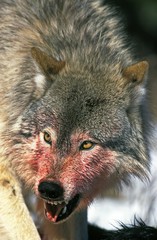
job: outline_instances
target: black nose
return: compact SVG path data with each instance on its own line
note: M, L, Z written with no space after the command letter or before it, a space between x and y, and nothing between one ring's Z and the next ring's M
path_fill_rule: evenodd
M50 181L43 181L42 183L41 181L38 187L38 190L41 196L42 197L48 199L55 200L62 199L63 197L63 193L64 191L62 186L58 183Z

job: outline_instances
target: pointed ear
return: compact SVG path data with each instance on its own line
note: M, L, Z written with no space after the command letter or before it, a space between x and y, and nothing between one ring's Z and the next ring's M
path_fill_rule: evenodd
M123 77L124 77L130 82L136 83L139 84L143 82L145 78L145 76L148 70L149 65L147 61L143 61L139 62L135 64L125 68L122 73Z
M43 73L49 76L56 74L57 74L64 68L65 64L65 62L63 61L58 61L58 60L54 58L49 56L40 50L39 48L33 47L31 50L32 57L33 57L36 62Z

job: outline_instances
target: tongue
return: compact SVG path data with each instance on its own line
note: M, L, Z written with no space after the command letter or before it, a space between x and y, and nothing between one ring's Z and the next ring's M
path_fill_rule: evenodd
M55 223L56 222L58 217L62 210L65 206L65 204L61 204L53 205L46 203L45 204L45 214L48 220Z

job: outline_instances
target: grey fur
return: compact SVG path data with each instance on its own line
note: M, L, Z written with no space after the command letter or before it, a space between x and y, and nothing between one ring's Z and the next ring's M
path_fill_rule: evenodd
M98 0L22 0L0 0L0 82L1 86L0 93L1 104L0 113L0 128L1 135L0 142L2 154L8 159L22 179L27 183L34 174L31 169L27 168L19 157L19 152L25 151L25 145L27 140L32 138L46 127L50 127L57 122L59 130L57 146L62 155L70 149L70 134L75 131L81 132L88 132L104 146L116 153L116 164L112 174L123 180L127 174L133 173L141 177L148 174L148 165L149 154L144 130L144 120L141 113L141 107L143 100L142 90L144 85L126 81L122 74L123 69L135 63L136 61L127 45L127 41L124 36L121 20L117 17L118 13L110 8L104 1ZM49 80L45 74L41 88L35 80L35 76L43 73L31 54L32 47L36 47L49 56L66 62L65 68ZM53 117L58 120L53 121Z

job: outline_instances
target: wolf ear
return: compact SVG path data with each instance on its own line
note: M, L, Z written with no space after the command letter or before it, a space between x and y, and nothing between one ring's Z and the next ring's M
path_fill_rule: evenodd
M142 83L144 81L146 74L148 71L148 69L149 65L147 61L142 61L140 62L139 62L130 66L129 66L124 69L123 68L122 74L124 78L125 78L130 82L132 82L138 84Z
M65 64L65 62L60 60L60 61L50 56L49 56L39 49L39 48L34 47L31 49L31 53L33 58L36 62L41 70L45 75L51 76L57 74L64 68Z

